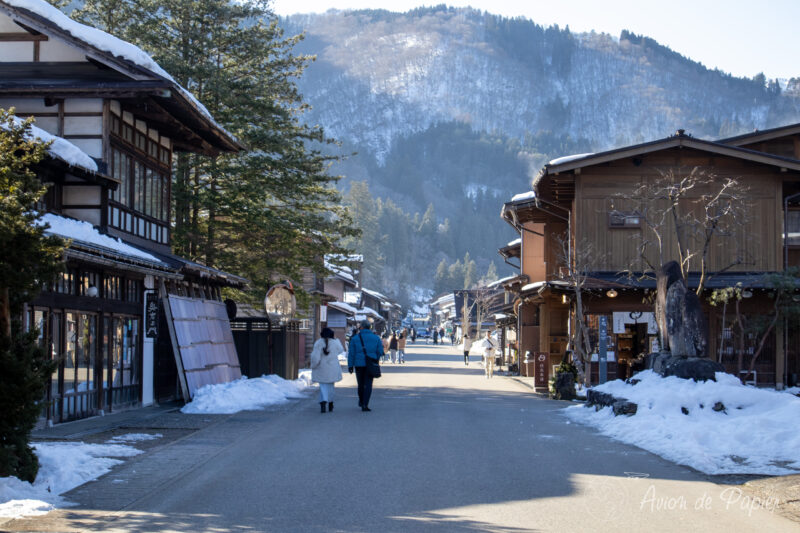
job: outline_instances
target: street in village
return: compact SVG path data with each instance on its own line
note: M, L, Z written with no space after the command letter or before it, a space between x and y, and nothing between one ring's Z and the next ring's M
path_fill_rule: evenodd
M486 379L475 355L467 368L456 347L411 344L405 365L383 365L384 376L376 381L370 413L358 409L353 375L338 384L334 413L320 414L315 389L304 399L282 406L230 415L186 415L175 411L161 418L171 420L175 431L159 427L170 438L101 477L63 495L78 506L54 511L46 515L0 523L3 531L283 531L686 531L797 531L798 525L778 515L773 509L750 505L751 499L731 478L710 477L598 434L596 430L571 422L560 412L569 404L542 398L520 379L501 375Z

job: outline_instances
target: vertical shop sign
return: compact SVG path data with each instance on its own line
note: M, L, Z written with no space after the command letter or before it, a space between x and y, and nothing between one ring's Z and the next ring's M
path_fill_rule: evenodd
M158 304L158 295L154 292L147 292L145 296L145 320L146 338L156 338L158 335L159 313Z
M603 385L607 380L607 316L603 315L599 317L599 347L598 354L599 376L599 383Z
M544 352L540 352L536 354L535 369L535 388L547 388L549 379L549 363L548 365L549 354Z

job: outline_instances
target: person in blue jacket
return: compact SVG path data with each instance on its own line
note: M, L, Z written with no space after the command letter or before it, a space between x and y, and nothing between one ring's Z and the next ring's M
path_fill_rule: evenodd
M364 412L372 411L368 406L372 391L373 377L367 373L365 356L380 360L384 354L383 345L381 338L371 331L371 322L364 320L361 324L359 333L351 337L348 350L348 370L351 374L355 371L358 387L359 405Z

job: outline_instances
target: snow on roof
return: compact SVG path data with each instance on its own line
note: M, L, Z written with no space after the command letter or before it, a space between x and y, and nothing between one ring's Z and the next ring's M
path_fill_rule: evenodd
M336 265L334 265L326 261L324 264L325 268L332 272L334 275L339 276L350 281L355 282L355 279L351 273L349 268Z
M499 279L487 285L487 288L491 288L502 284L507 281L508 281L517 277L516 275L512 275L504 278Z
M90 172L97 172L98 168L96 162L87 154L72 143L65 139L51 134L35 125L31 125L30 133L25 138L30 141L52 142L47 151L53 157L61 160L71 166L78 167ZM12 116L8 116L18 127L24 122L20 117ZM9 128L7 123L0 123L0 127L8 132Z
M594 153L582 153L580 154L568 155L554 159L549 161L548 165L557 165L562 164L594 155Z
M358 313L361 314L371 316L374 318L383 319L383 317L377 312L373 309L369 307L366 306L361 309L358 310Z
M517 239L511 241L505 246L509 247L513 246L520 245L522 241L521 238L517 238Z
M333 302L328 302L328 306L353 315L358 313L358 309L344 302L332 301Z
M384 295L376 291L373 291L362 287L361 290L366 293L370 295L379 299L388 301L389 299Z
M91 224L87 222L62 217L48 212L37 219L40 224L50 224L45 233L58 236L109 250L115 253L132 257L167 266L155 257L145 252L127 244L119 239L102 234Z
M545 285L547 283L543 281L539 281L537 282L531 283L524 286L520 289L521 292L525 292L530 290L537 289Z
M532 199L536 196L534 191L529 191L527 192L518 194L513 196L511 200L511 202L515 202L527 200Z
M84 25L70 18L58 9L43 0L2 0L5 4L30 11L42 17L79 40L93 47L129 61L173 83L188 100L207 118L217 127L234 139L236 138L215 121L215 119L203 104L195 98L193 94L176 82L174 78L154 61L151 56L138 47L96 28Z

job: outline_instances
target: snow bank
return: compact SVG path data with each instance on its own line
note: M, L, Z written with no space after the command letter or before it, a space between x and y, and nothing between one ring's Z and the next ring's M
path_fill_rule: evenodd
M259 378L249 379L245 377L232 382L207 385L197 390L194 399L180 410L184 413L191 414L231 414L246 410L257 410L272 405L286 404L290 399L302 398L306 397L305 391L311 386L310 371L301 371L299 379L292 381L285 380L275 375L266 375Z
M796 429L796 423L800 418L800 398L785 393L745 386L733 375L717 372L717 382L696 382L675 377L663 378L650 370L635 375L640 382L633 386L619 380L612 381L593 389L628 399L639 406L636 415L615 417L610 407L598 410L576 406L564 409L566 416L572 420L598 428L602 434L640 447L674 462L686 465L708 474L754 474L781 475L800 472L800 433ZM716 412L711 409L718 401L726 407L724 411ZM688 409L688 415L682 412L682 408Z
M53 135L46 131L32 124L30 128L30 133L25 137L29 141L38 140L43 143L52 142L47 151L52 156L63 161L72 166L79 167L90 172L97 172L98 168L96 162L87 154L71 142L63 138ZM19 127L25 121L19 117L13 116L8 117ZM0 122L0 128L8 131L7 125Z
M40 468L36 479L33 484L12 477L0 478L0 517L11 518L44 514L56 508L72 505L64 499L60 495L106 473L122 461L112 457L129 457L142 453L133 447L116 444L87 444L79 442L53 442L51 443L31 443L40 461Z
M87 222L71 219L48 213L37 219L42 224L47 223L50 227L45 233L57 235L64 238L82 242L109 249L120 254L131 256L157 263L162 263L152 255L127 244L118 239L102 234L91 224Z

